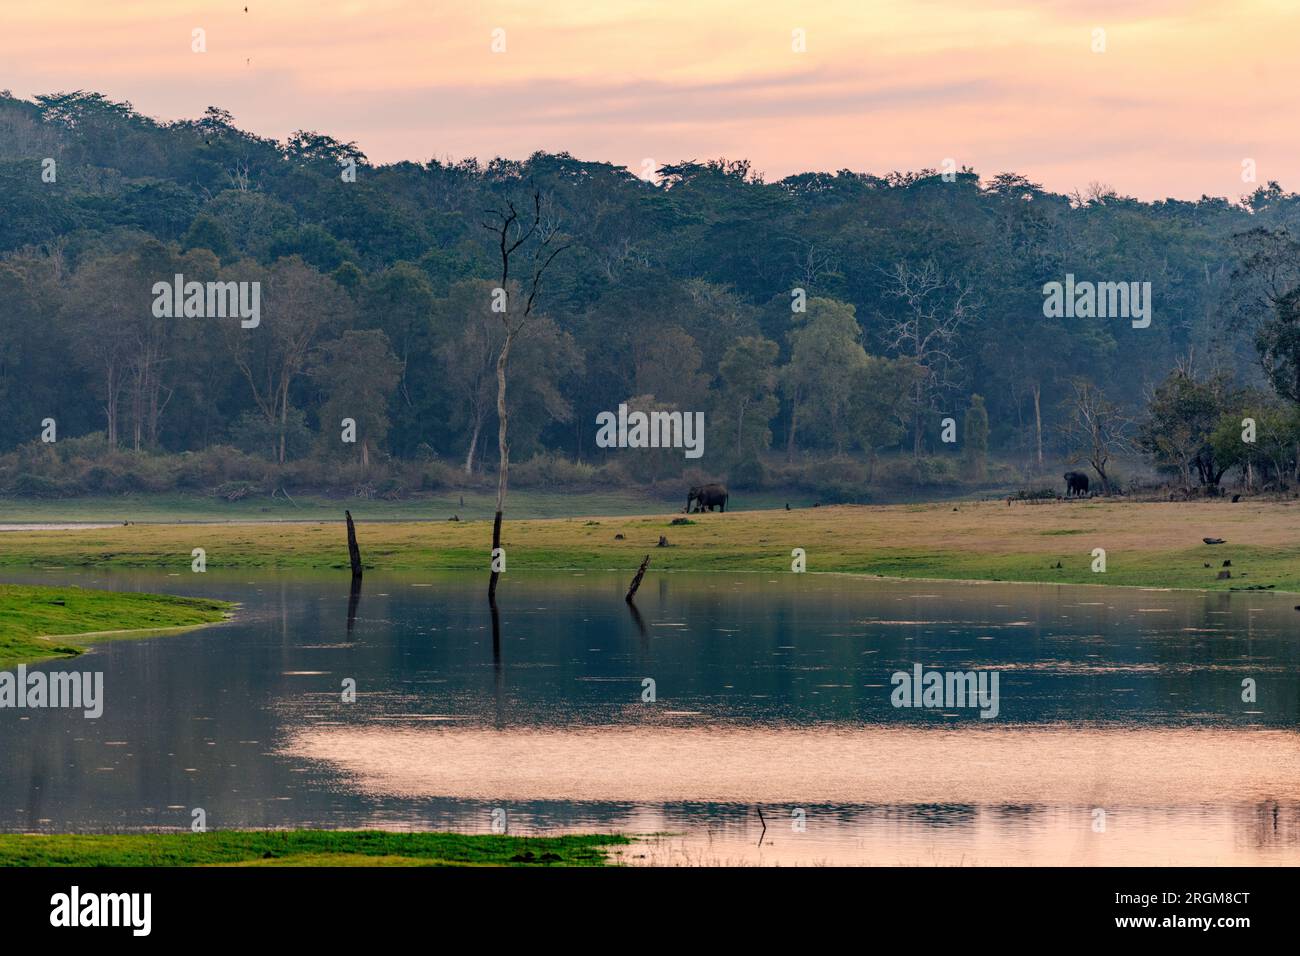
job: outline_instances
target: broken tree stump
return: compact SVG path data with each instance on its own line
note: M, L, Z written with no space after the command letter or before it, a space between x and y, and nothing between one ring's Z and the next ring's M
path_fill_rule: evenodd
M625 597L627 603L631 604L636 593L641 583L650 561L650 557L647 553L635 576Z
M345 510L349 555L353 580L362 577L362 566L360 553L356 538L354 522L349 510Z

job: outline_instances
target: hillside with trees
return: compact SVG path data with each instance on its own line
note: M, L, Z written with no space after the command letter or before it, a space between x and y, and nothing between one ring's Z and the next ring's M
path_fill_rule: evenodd
M0 110L0 492L15 495L75 495L157 490L324 489L346 494L398 495L493 479L498 418L496 365L505 334L490 306L502 269L487 211L538 202L539 229L563 251L547 267L526 332L511 346L508 396L512 481L523 485L638 484L719 478L738 488L801 488L826 500L868 500L878 487L1021 487L1058 484L1062 461L1088 467L1106 490L1123 491L1151 468L1188 495L1234 482L1255 491L1294 482L1300 438L1300 197L1271 182L1238 199L1140 202L1097 184L1077 195L1053 194L1018 174L810 172L769 182L745 161L683 161L661 166L654 181L567 154L372 165L356 145L304 130L279 143L240 130L231 114L211 107L200 119L161 123L92 92L59 93L26 101L3 93ZM640 455L595 447L595 417L620 406L706 413L705 456L696 462L672 452ZM262 283L261 326L244 330L235 319L155 317L151 287L173 277ZM1119 318L1046 318L1042 285L1070 275L1098 281L1151 282L1154 317L1146 329ZM340 442L342 419L355 421L357 442ZM511 296L528 294L523 273L507 280ZM954 420L956 441L943 441L944 419ZM1244 418L1254 421L1255 440L1242 441ZM40 440L52 419L58 441Z

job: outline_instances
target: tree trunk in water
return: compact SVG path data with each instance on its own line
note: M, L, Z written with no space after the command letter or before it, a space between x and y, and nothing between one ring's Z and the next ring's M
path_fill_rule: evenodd
M351 569L353 579L358 581L362 576L362 563L359 548L356 537L354 522L349 510L345 510L348 546Z
M647 554L644 558L634 578L631 583L625 598L626 603L631 604L646 572L651 557Z
M507 438L508 420L508 412L506 404L506 371L513 335L508 331L497 361L496 369L498 389L497 400L499 467L496 509L494 520L492 548L494 554L501 546L501 528L508 481L509 451ZM491 573L489 588L489 600L494 601L500 573L494 569Z
M492 552L494 556L500 547L503 512L499 509L495 512L492 541ZM491 571L488 596L491 604L495 605L495 597L500 573L495 569Z

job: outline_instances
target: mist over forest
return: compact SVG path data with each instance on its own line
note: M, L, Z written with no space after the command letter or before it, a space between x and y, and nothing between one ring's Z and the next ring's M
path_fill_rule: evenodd
M1096 182L1070 196L1049 192L1014 171L810 172L771 182L742 159L679 158L646 178L610 164L539 152L523 161L459 159L372 166L357 145L303 130L281 143L241 131L234 116L212 107L199 119L162 123L93 92L59 93L23 100L1 93L0 111L0 491L43 496L164 489L311 488L393 495L489 479L496 467L498 318L490 308L502 267L490 214L515 205L561 250L541 276L533 319L511 353L509 396L511 479L522 486L727 480L736 488L801 487L828 500L866 500L880 484L1059 485L1059 464L1073 463L1116 492L1154 475L1184 489L1217 489L1226 481L1280 488L1295 476L1300 392L1299 197L1275 183L1243 182L1242 197L1138 202ZM595 445L597 415L619 408L705 413L704 456L690 461L675 448L630 457ZM154 314L156 283L187 280L261 283L260 323ZM1044 284L1077 281L1150 284L1149 326L1122 317L1045 316ZM528 295L526 270L507 283L510 296ZM1256 422L1260 440L1242 444L1242 418ZM355 421L356 442L339 441L342 420Z

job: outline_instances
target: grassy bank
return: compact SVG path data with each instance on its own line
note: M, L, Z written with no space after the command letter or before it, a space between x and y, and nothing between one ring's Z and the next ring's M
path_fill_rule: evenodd
M398 833L378 831L299 831L249 831L91 835L0 835L0 866L206 866L210 865L277 866L606 866L606 847L630 842L616 835L588 835L536 838L445 833Z
M634 569L646 553L652 556L651 570L724 570L789 572L792 548L804 548L809 572L844 572L888 576L1224 589L1273 586L1277 590L1300 591L1300 504L1281 501L1162 503L1093 500L1040 505L977 503L816 508L695 515L687 525L672 525L675 514L507 521L504 532L508 572L548 569ZM345 569L348 555L341 522L282 525L140 525L76 531L6 532L0 537L0 567L141 567L189 573L191 548L205 548L209 568ZM491 522L367 523L362 519L358 532L365 565L380 570L487 569ZM1093 548L1106 549L1106 573L1092 572ZM1217 579L1225 559L1232 561L1230 580ZM1223 545L1204 545L1204 536L1227 539ZM670 546L655 547L662 534Z
M490 488L431 492L392 500L304 494L291 497L258 495L230 501L204 494L159 493L83 496L68 498L0 498L0 525L75 522L120 524L124 522L157 523L249 521L305 521L338 519L346 508L363 521L443 521L455 515L464 520L491 520L495 509L495 484ZM594 515L633 515L679 510L685 503L685 484L679 493L664 495L645 490L518 488L510 492L510 513L515 519L555 518ZM733 504L745 510L766 510L809 507L819 498L813 493L794 490L733 492ZM926 491L908 493L908 489L892 489L871 500L910 501ZM956 496L971 489L953 489L947 494L931 489L933 498Z
M232 605L221 601L160 595L87 590L75 587L43 587L0 585L0 669L51 658L79 655L89 644L105 640L142 636L163 630L189 627L221 620Z

